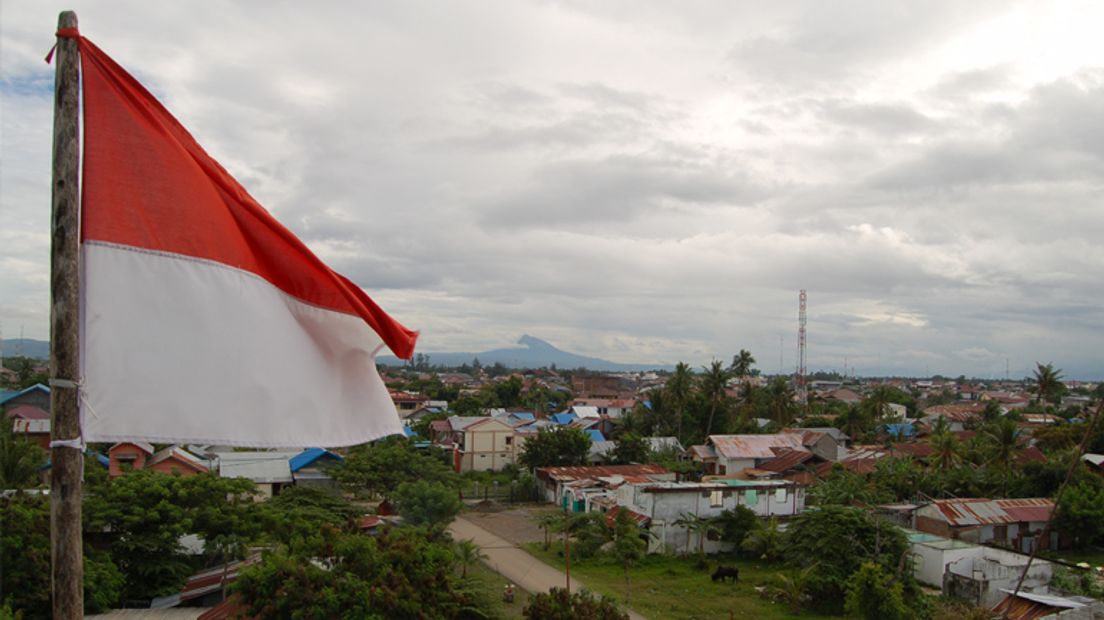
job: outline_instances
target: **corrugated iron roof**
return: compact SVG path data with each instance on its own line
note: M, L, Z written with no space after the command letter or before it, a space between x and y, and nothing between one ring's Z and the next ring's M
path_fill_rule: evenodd
M993 500L985 498L961 498L957 499L935 500L932 504L944 517L951 526L964 526L1046 521L1054 507L1052 500L1034 498Z
M805 450L790 450L781 454L776 458L759 465L758 469L773 472L782 472L795 467L809 460L814 456L812 452Z
M719 455L727 459L737 459L756 458L761 459L774 458L775 454L771 449L777 447L787 447L793 449L802 449L804 445L803 440L803 433L777 433L761 435L710 435L707 440L716 448Z
M637 476L647 477L653 475L671 474L668 470L659 465L651 464L641 465L617 465L595 466L569 466L537 468L538 477L546 477L558 481L605 477L620 476L627 478Z

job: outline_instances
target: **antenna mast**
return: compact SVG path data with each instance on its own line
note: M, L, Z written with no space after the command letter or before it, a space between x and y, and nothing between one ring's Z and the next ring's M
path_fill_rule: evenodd
M799 399L802 404L807 404L806 371L806 309L807 297L805 289L801 289L799 296L799 329L798 333L799 343L799 358L797 372L797 390Z

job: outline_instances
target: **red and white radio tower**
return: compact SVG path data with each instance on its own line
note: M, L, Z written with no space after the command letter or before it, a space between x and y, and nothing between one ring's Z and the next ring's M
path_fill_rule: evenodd
M799 399L802 404L807 404L806 371L806 307L807 297L805 289L801 289L799 296L799 331L798 335L799 345L799 350L797 376L797 390Z

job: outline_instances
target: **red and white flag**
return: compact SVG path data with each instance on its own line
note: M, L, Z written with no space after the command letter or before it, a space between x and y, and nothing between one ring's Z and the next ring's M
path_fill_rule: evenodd
M401 358L411 357L417 335L384 313L359 287L329 268L253 199L143 86L87 39L81 38L84 118L81 272L82 416L85 441L195 442L249 446L338 446L356 444L401 431L400 420L375 367L375 356L385 346Z

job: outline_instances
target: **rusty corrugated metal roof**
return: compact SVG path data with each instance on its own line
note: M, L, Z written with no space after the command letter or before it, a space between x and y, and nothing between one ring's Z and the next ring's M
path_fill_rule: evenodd
M659 465L652 464L634 465L581 466L546 467L537 469L538 476L550 478L554 480L577 480L575 479L620 476L627 478L639 476L646 478L651 475L661 475L670 473L667 469Z
M936 500L932 503L946 519L951 526L964 526L1046 521L1054 507L1052 500L1034 498L993 500L985 498L961 498L957 499Z
M715 447L719 455L727 459L753 458L760 459L775 458L775 453L771 448L780 447L787 447L795 450L804 448L803 433L778 433L762 435L710 435L707 440Z

